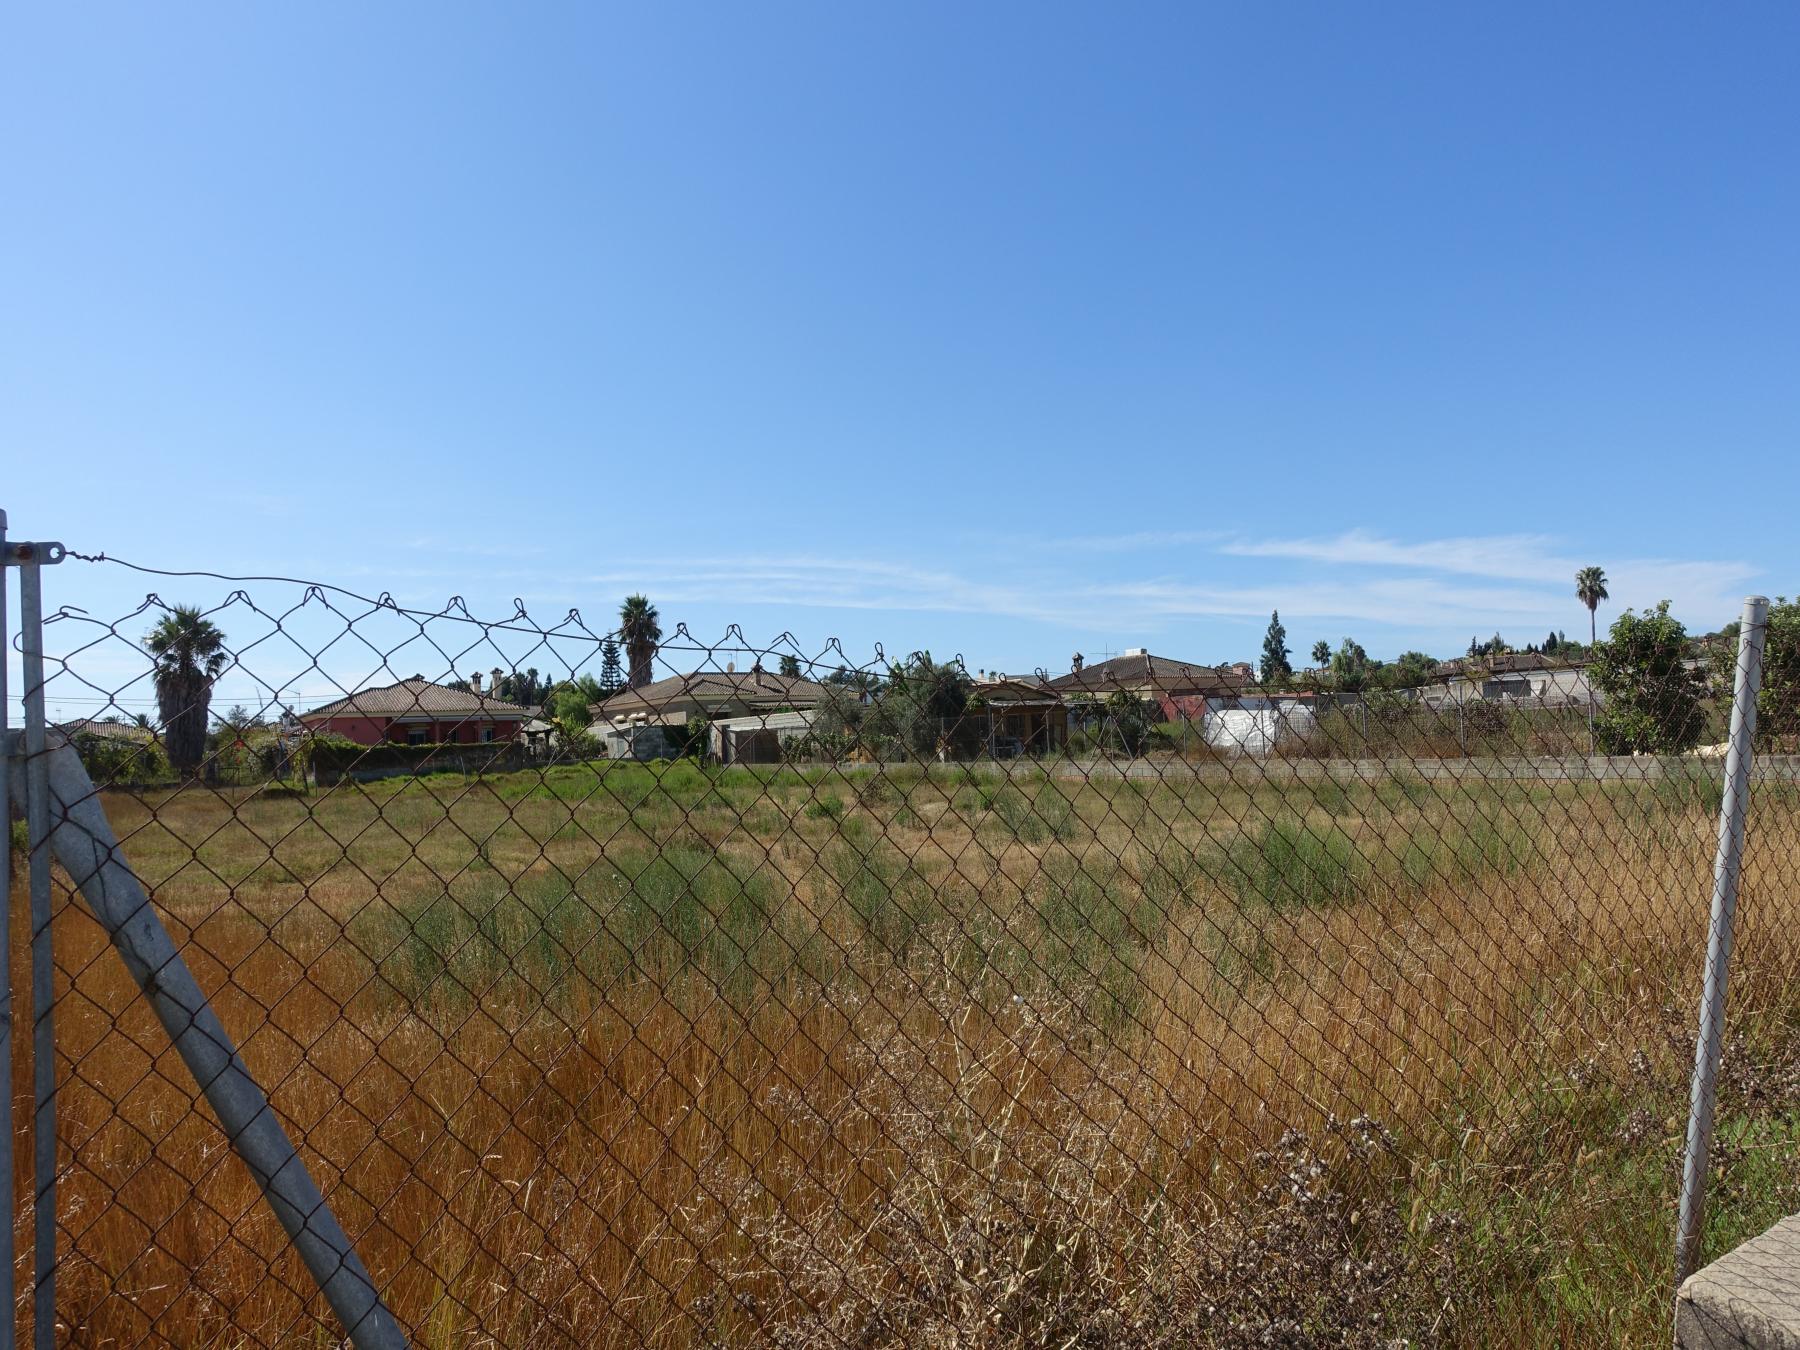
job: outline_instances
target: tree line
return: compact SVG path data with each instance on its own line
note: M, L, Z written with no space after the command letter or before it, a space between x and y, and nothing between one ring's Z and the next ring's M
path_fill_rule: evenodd
M1312 669L1297 673L1291 663L1292 650L1287 646L1287 631L1276 609L1265 632L1257 673L1261 684L1270 689L1290 689L1297 685L1317 691L1327 687L1344 692L1417 688L1435 681L1440 660L1422 651L1409 650L1391 661L1375 660L1357 640L1346 635L1335 650L1327 640L1315 641L1310 651ZM1471 638L1465 656L1470 659L1493 658L1517 653L1553 655L1571 661L1588 656L1597 645L1596 616L1598 605L1609 597L1604 569L1588 565L1575 574L1575 596L1590 612L1590 642L1586 648L1559 630L1551 630L1542 643L1530 642L1522 649L1509 644L1497 631L1490 639Z
M1710 692L1729 693L1737 624L1729 624L1713 645L1710 665L1695 658L1695 643L1665 602L1641 614L1628 609L1614 621L1604 641L1597 635L1597 605L1609 598L1604 570L1590 566L1577 573L1575 594L1590 613L1590 642L1585 647L1555 630L1524 651L1588 659L1588 678L1601 697L1593 722L1595 748L1603 753L1677 753L1697 745L1709 725L1703 706ZM948 748L943 739L973 733L959 728L980 694L961 662L941 663L920 651L882 678L841 666L822 682L842 695L825 699L813 731L815 740L886 743L923 757ZM153 662L161 745L175 773L193 777L208 757L212 688L231 662L224 633L199 607L176 605L159 620L142 641ZM650 684L662 634L658 609L645 596L633 593L621 603L619 629L602 640L599 672L550 680L533 668L502 674L492 696L543 711L568 737L584 737L595 706L621 690ZM1285 627L1276 611L1265 633L1259 677L1271 690L1307 684L1348 692L1419 687L1437 678L1435 657L1410 650L1391 661L1376 660L1353 638L1313 644L1311 671L1295 673ZM1763 740L1800 737L1800 602L1779 598L1771 610L1758 734ZM1149 708L1099 709L1133 741L1147 736L1153 717ZM1467 655L1481 659L1515 651L1497 633L1485 642L1472 638ZM240 735L261 720L236 707L219 721ZM787 677L801 674L799 658L784 654L778 669Z
M221 730L239 735L262 724L259 716L234 706L214 729L211 708L213 688L232 661L225 634L202 608L180 604L172 606L144 636L143 645L151 658L159 718L157 737L173 771L184 777L196 777L208 759L209 743ZM489 695L524 707L539 708L565 732L584 734L591 721L590 708L626 688L642 687L654 679L654 661L662 635L658 610L643 594L632 594L621 604L619 629L601 640L599 672L550 680L535 668L503 673Z

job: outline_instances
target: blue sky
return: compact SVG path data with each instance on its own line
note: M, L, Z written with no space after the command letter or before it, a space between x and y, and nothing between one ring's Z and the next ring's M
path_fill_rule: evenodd
M1453 652L1498 629L1517 642L1586 629L1570 576L1584 562L1606 566L1617 608L1669 598L1694 629L1716 628L1747 591L1795 592L1800 366L1800 12L1789 6L842 6L37 6L14 14L0 63L8 208L0 214L0 500L20 533L169 568L303 575L430 606L459 593L476 612L607 615L634 589L695 631L937 653L1014 671L1136 645L1194 660L1252 659L1277 605L1297 651L1350 633L1375 653ZM52 601L120 615L148 588L115 569L72 563L48 577ZM158 593L217 602L229 587L197 582Z

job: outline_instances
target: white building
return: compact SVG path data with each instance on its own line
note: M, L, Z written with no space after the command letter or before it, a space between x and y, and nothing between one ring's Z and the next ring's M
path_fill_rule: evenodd
M1442 707L1481 701L1509 703L1535 707L1587 706L1591 700L1598 702L1585 665L1563 664L1541 654L1523 653L1490 658L1467 658L1444 663L1437 668L1438 682L1420 687L1415 694L1427 707Z
M1209 699L1202 723L1202 733L1207 745L1230 754L1268 755L1285 743L1306 740L1316 728L1316 716L1310 698L1273 694Z

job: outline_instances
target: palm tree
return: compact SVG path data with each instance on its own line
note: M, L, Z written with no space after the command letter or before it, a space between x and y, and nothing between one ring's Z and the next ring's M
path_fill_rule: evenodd
M652 665L662 633L657 609L642 594L633 594L623 602L620 615L620 634L626 649L629 666L627 688L638 688L650 683L653 675Z
M1604 571L1598 566L1586 566L1577 572L1575 578L1577 598L1590 610L1590 644L1588 658L1593 659L1597 638L1596 612L1598 603L1609 598ZM1594 748L1595 700L1593 686L1589 681L1587 718L1590 735L1590 753Z
M145 636L144 645L155 659L154 677L165 749L173 769L191 777L205 758L211 688L229 661L223 633L195 607L177 605Z
M1597 566L1588 566L1579 570L1575 577L1577 598L1590 610L1590 648L1597 642L1596 612L1598 603L1609 598L1604 570Z
M1315 667L1325 667L1331 660L1331 648L1325 640L1318 640L1314 645L1311 651L1311 657Z

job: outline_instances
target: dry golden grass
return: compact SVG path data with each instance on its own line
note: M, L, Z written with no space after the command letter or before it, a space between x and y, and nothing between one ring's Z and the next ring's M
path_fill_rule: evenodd
M1659 1333L1669 1125L1624 1144L1614 1135L1637 1073L1666 1097L1684 1068L1666 1007L1691 1005L1704 937L1712 829L1705 794L1584 786L1083 784L962 777L711 776L633 770L507 783L431 782L281 798L203 792L107 797L114 828L401 1320L421 1345L958 1344L1615 1344ZM66 899L59 914L63 1264L59 1304L78 1345L330 1343L330 1318L94 924ZM1794 1008L1796 804L1770 790L1753 834L1732 999L1746 1027ZM1553 1192L1561 1238L1540 1239L1544 1210Z

